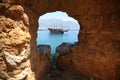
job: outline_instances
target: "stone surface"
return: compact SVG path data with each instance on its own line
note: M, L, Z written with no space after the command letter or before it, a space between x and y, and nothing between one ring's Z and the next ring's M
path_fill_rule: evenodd
M72 46L73 48L74 44L73 43L69 43L63 42L63 43L59 45L56 49L56 52L60 54L60 55L68 53L70 53L71 49Z
M8 16L1 15L0 18L0 23L1 27L0 38L1 45L0 56L1 60L0 65L0 78L2 79L9 80L13 79L11 80L19 80L24 79L28 80L28 78L31 78L33 80L35 80L33 79L35 78L30 76L34 76L34 75L31 69L31 64L29 59L30 51L30 39L31 37L26 26L22 23L22 20L16 21L12 19L7 17Z
M51 48L50 45L38 45L37 47L37 51L44 54L45 55L49 57L50 57L51 52Z
M61 70L63 71L56 69L54 69L50 72L52 73L48 73L50 74L44 76L42 79L43 80L93 80L91 79L90 78L83 75L78 74L70 71L64 70L66 71Z
M41 58L41 63L43 64L39 67L41 67L41 69L44 69L40 71L43 73L43 74L39 76L41 76L41 79L44 75L45 74L47 74L50 69L51 62L50 57L51 51L51 47L48 45L38 45L37 48L37 50L40 55L39 57ZM42 65L43 65L43 66L42 67Z
M48 68L50 64L47 63L51 60L49 60L49 56L46 57L44 54L40 53L38 54L35 43L34 44L35 40L32 44L32 41L36 38L33 38L33 35L31 35L30 36L30 31L29 27L34 25L35 24L34 20L32 25L32 23L33 17L35 20L35 17L31 16L32 12L26 7L23 5L23 1L21 0L1 0L0 3L0 79L5 80L39 80L44 74L44 73L48 71L47 68ZM28 16L28 12L30 15L29 14ZM31 37L31 36L32 36L32 40Z
M74 47L74 44L72 43L64 43L63 41L63 43L59 45L56 49L56 51L59 55L56 60L56 65L58 69L63 70L67 70L65 69L69 70L71 66L70 66L72 63L71 59L72 61L71 57L72 59L71 52L72 54L72 49L70 48Z
M65 65L69 66L71 70L76 70L76 72L81 73L87 76L105 80L120 80L120 68L119 70L120 64L120 11L120 0L33 0L1 0L0 3L0 78L3 79L10 79L17 80L15 79L31 80L35 80L33 79L39 80L46 70L45 69L46 64L43 62L47 60L48 59L44 58L43 54L38 54L36 47L36 42L38 23L38 17L44 13L59 10L67 12L69 15L78 20L78 21L81 25L81 30L78 36L79 40L79 46L72 48L72 52L68 56L63 58L65 59L59 58L60 62L62 61L61 65ZM69 64L68 65L69 61L73 63L70 66ZM61 66L60 68L63 67L67 67L65 66ZM65 54L61 56L67 56ZM68 58L68 63L64 61L67 61ZM27 66L22 66L23 64ZM25 53L25 55L21 54ZM21 56L21 58L18 57Z

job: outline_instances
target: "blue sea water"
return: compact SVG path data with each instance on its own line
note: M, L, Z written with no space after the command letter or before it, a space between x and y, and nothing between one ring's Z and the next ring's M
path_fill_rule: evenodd
M43 31L38 31L37 34L38 35L37 38L37 45L42 44L47 44L51 46L51 53L54 54L55 52L56 47L60 45L61 43L66 42L70 42L71 43L79 41L78 40L78 35L79 31L78 30L76 31L70 31L66 32L63 34L52 34L47 30Z

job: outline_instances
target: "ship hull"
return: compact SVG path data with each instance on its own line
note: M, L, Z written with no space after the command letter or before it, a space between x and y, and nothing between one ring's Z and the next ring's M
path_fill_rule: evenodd
M49 28L47 29L52 33L63 33L69 31L67 30L59 29Z

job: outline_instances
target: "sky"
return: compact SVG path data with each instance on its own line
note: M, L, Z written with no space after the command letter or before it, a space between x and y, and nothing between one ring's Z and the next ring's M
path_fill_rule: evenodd
M60 19L64 21L70 21L77 22L74 18L67 16L69 15L65 12L57 11L56 12L52 12L44 14L45 15L40 16L39 20L42 19Z

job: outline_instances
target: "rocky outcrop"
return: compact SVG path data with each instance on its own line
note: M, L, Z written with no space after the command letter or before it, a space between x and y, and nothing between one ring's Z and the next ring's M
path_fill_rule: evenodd
M115 45L114 43L110 41L110 42L103 40L102 42L102 39L100 43L98 39L98 44L95 45L97 46L90 45L90 46L85 48L85 46L84 48L82 44L81 47L73 48L72 58L73 68L77 70L78 71L82 72L84 74L88 74L86 75L91 76L98 79L107 80L119 80L119 74L120 76L119 69L117 67L119 66L119 50L118 50L114 47L113 49L113 45ZM119 70L117 72L116 68L117 69ZM91 41L93 41L92 39Z
M100 43L99 42L97 43L101 44L101 45L94 46L94 49L93 47L92 49L93 45L90 46L85 48L83 46L86 44L82 44L80 45L75 47L71 47L71 49L65 53L63 52L64 53L63 55L61 50L60 52L62 53L60 53L58 58L57 61L57 67L60 69L64 70L68 70L68 69L73 71L74 69L77 72L79 72L85 75L87 74L89 77L93 77L97 79L108 80L119 80L119 70L118 68L119 64L118 60L119 62L119 56L118 56L119 54L116 55L111 53L113 53L113 51L117 51L118 50L114 50L113 45L115 45L111 42L106 42L104 43L104 41ZM108 51L108 54L104 53L104 51ZM101 46L102 44L104 44L104 45L105 46ZM100 50L100 46L102 47L101 48Z
M29 54L30 56L30 41L31 37L29 33L28 28L29 22L28 17L25 12L23 7L20 5L12 5L14 6L9 5L13 2L9 2L7 5L5 1L3 4L1 2L0 6L0 10L3 12L0 12L0 44L1 48L0 46L0 79L9 80L24 80L22 79L31 80L35 80L34 74L32 70L31 69L31 64ZM17 16L14 16L15 15Z
M78 21L81 25L81 30L79 34L79 46L72 48L72 52L66 57L63 59L69 59L73 62L72 63L71 65L68 64L63 62L62 64L66 64L70 66L72 67L70 68L77 71L75 72L82 73L88 76L94 77L105 80L120 80L120 68L119 70L120 64L120 49L119 51L120 45L120 12L120 5L119 7L120 1L118 0L34 0L36 1L30 0L1 0L0 3L0 78L3 79L17 79L32 80L36 79L37 80L44 74L44 65L42 62L46 59L42 58L43 54L38 54L37 52L36 45L36 41L38 22L38 17L43 14L47 12L59 10L67 12L69 15L78 20Z
M68 53L72 53L69 51L71 51L71 47L75 46L74 45L74 43L69 43L63 42L63 43L59 45L56 49L56 52L60 54L60 55Z
M46 62L48 62L48 58L45 57L44 54L40 53L38 54L36 47L35 40L35 33L34 36L31 34L30 34L32 29L29 29L29 27L33 26L37 26L37 22L34 21L35 17L32 11L26 7L24 5L22 0L1 0L0 3L0 79L5 80L39 80L46 71L47 66L50 65ZM37 18L36 19L37 21ZM37 27L36 28L37 30Z
M75 46L74 45L73 43L67 43L63 42L63 43L59 45L56 49L56 51L58 54L58 56L56 60L56 67L61 70L67 70L65 69L69 70L71 66L70 66L72 63L71 59L72 61L72 56L71 55L72 51L71 48Z
M45 73L47 76L47 74L50 69L51 61L50 59L51 49L49 45L38 45L37 48L38 53L40 54L39 58L41 58L41 63L44 64L40 66L42 70L41 71L43 74L39 75L41 76L41 79L44 75Z
M49 57L47 58L50 58L51 50L51 49L50 45L38 45L37 47L37 51L44 54L45 55Z
M38 53L43 55L38 56L40 57L43 56L42 60L41 60L44 65L43 67L44 73L47 73L49 71L51 63L50 56L51 52L51 48L50 45L38 45L37 48Z

